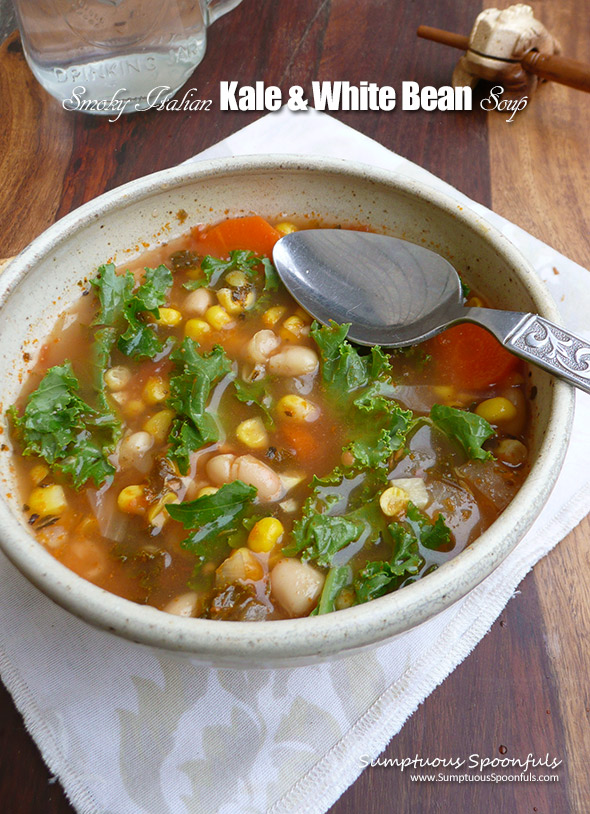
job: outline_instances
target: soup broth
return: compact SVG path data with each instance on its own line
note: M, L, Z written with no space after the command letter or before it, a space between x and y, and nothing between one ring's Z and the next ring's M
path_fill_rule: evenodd
M424 344L399 351L359 348L346 341L347 326L319 326L289 297L271 263L273 242L298 226L289 222L272 225L256 216L196 227L182 239L148 252L128 267L101 266L75 307L62 316L26 382L17 404L9 412L24 513L38 542L68 568L112 593L180 615L232 620L268 620L329 612L377 598L424 576L469 545L496 519L517 491L527 472L527 369L482 329L468 324L453 328ZM482 297L466 290L466 303L486 306Z

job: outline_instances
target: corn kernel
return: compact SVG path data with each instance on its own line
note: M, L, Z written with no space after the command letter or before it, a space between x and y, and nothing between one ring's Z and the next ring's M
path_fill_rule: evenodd
M455 399L456 391L454 387L450 385L437 385L432 388L433 392L437 399L442 402L447 403Z
M215 494L218 490L218 487L208 486L204 486L199 490L197 494L197 498L198 498Z
M275 306L268 309L263 313L262 318L263 323L268 327L272 327L280 321L286 310L285 306Z
M205 275L200 265L198 268L188 269L184 272L187 278L193 280L197 280L204 279Z
M258 521L251 530L248 537L248 547L253 551L257 553L269 552L279 541L284 533L284 528L281 522L273 517L265 517Z
M483 418L491 424L495 424L511 420L517 416L517 408L509 399L502 397L495 397L483 401L478 404L475 410L476 414Z
M38 486L31 491L28 502L29 507L32 513L42 517L58 515L62 513L67 507L67 502L64 490L60 485L52 484L44 487Z
M484 304L480 297L474 296L470 296L466 303L467 307L484 307Z
M236 315L244 311L244 306L241 301L234 299L232 289L228 288L222 288L217 291L217 297L218 301L228 314Z
M316 420L319 415L319 409L312 403L297 395L290 394L282 397L277 403L276 408L279 415L283 418L300 422L304 421L309 422Z
M242 271L235 270L228 273L225 277L225 281L231 286L237 288L247 286L249 283L248 279Z
M143 426L143 430L151 434L157 443L164 443L167 439L170 426L175 415L174 411L168 409L164 409L156 413L147 420Z
M187 321L184 327L185 336L198 342L211 331L211 327L208 323L201 319L194 318Z
M117 504L119 509L126 514L134 514L139 515L144 513L146 509L145 492L145 487L141 485L128 485L122 489L117 498Z
M45 464L37 464L30 470L29 475L31 481L34 486L38 486L48 475L50 470Z
M302 319L305 324L311 324L313 318L303 308L299 307L295 310L295 315Z
M156 324L166 327L174 327L180 323L182 319L182 315L180 311L176 309L167 307L161 307L159 310L159 318L155 319Z
M152 405L162 402L168 397L170 392L167 383L160 377L150 377L145 384L142 395L146 403Z
M393 486L386 489L380 496L379 501L382 512L388 517L392 517L401 513L407 506L409 499L409 495L405 490L395 486Z
M123 407L123 411L126 417L130 418L134 418L138 416L145 411L146 407L145 403L141 400L137 399L131 399L125 403Z
M205 318L212 328L219 330L226 328L231 327L234 323L231 317L221 305L217 305L209 307L205 314Z
M263 449L269 447L269 438L263 423L259 417L255 417L241 422L236 429L236 437L242 443L252 449Z
M290 341L296 341L307 335L309 332L309 327L300 316L293 315L284 320L279 332L282 339Z
M107 387L114 392L124 389L130 381L132 373L127 367L121 366L116 366L104 372L104 381Z
M166 505L179 502L177 495L172 492L167 492L154 504L149 509L147 515L148 522L153 526L158 528L162 528L168 519L170 515L164 510Z
M521 466L526 462L528 455L527 447L523 443L516 439L504 438L500 442L494 451L495 456L510 466Z
M279 223L275 227L275 229L285 235L298 231L298 227L294 224L290 222L284 222Z

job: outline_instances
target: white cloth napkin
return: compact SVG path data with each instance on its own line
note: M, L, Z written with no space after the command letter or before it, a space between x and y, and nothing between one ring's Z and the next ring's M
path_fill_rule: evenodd
M48 766L59 779L76 810L85 814L230 814L325 812L362 771L361 756L376 757L425 697L467 656L493 623L528 570L578 523L590 508L590 483L587 464L590 435L590 398L579 393L573 439L557 486L530 533L491 576L449 610L392 642L365 653L329 663L284 670L222 671L172 659L91 628L58 607L34 588L2 557L0 561L0 672ZM584 334L590 307L589 272L417 166L326 115L317 112L291 113L285 109L263 118L197 157L280 152L329 155L358 160L424 180L477 210L521 248L551 290L570 329Z

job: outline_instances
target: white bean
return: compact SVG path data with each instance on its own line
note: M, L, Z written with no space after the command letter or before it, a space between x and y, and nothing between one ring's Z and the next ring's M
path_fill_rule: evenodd
M196 592L191 591L179 595L169 601L163 609L167 613L183 617L192 617L196 614L199 596Z
M203 288L199 288L188 295L185 299L183 305L184 312L189 315L203 315L208 308L213 304L213 294L207 289Z
M237 457L231 467L231 480L240 480L246 484L257 488L257 497L262 502L269 502L282 498L284 491L280 478L270 467L252 455L247 454Z
M271 592L274 598L291 617L298 617L308 615L317 603L324 584L324 575L313 567L294 558L282 559L275 565L270 574Z
M206 473L212 483L218 486L220 486L235 479L231 474L231 468L235 459L234 455L229 453L214 456L208 460L205 467Z
M147 454L154 444L154 438L150 433L143 431L139 431L129 435L122 439L119 448L119 464L122 469L132 467L136 467L141 471L146 460Z
M278 348L281 343L281 339L270 329L261 330L254 334L248 343L247 348L247 357L255 364L265 364L269 356Z
M298 376L313 373L319 368L319 360L315 351L310 348L299 346L293 346L287 348L271 357L268 364L269 370L272 374L283 376Z
M430 501L430 497L423 479L418 477L413 478L404 478L394 479L388 482L390 487L394 486L404 490L407 494L410 500L418 509L422 510L426 508Z

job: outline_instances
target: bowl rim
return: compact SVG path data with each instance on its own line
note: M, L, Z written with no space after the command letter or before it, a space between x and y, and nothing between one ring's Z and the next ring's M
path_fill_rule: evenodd
M0 547L16 567L36 586L59 605L92 624L139 643L182 652L214 662L251 663L255 654L261 661L293 661L300 658L329 657L380 642L419 625L459 600L489 575L514 548L531 525L552 490L566 452L573 418L574 389L563 381L554 380L553 397L548 425L537 459L517 495L495 522L470 546L423 579L379 599L325 616L273 621L269 623L220 621L179 617L124 599L83 579L56 560L22 526L0 494ZM486 238L514 269L538 306L541 314L557 323L561 320L552 299L528 262L503 234L461 201L399 173L341 159L282 154L263 156L239 156L186 163L136 179L103 194L64 216L29 244L0 275L0 315L23 278L34 266L74 232L79 232L108 212L149 198L153 194L212 178L267 172L320 172L384 186L432 205L457 219L468 229L485 232Z

